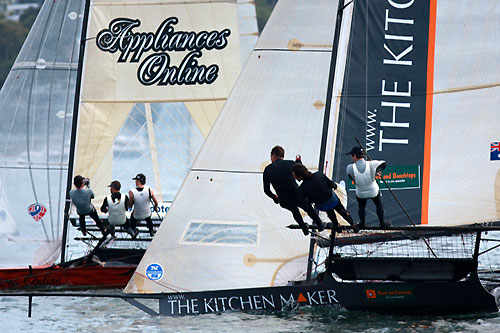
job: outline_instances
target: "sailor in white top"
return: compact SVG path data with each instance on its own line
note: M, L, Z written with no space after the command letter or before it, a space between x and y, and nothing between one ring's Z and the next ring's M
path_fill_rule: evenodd
M121 185L118 180L113 180L109 186L111 194L106 197L105 198L102 205L100 209L102 213L108 213L108 222L110 226L114 231L114 226L121 226L122 229L132 236L132 238L136 238L137 234L131 229L125 213L129 207L129 201L128 196L120 193Z
M376 181L376 176L381 174L381 170L385 168L387 162L378 160L366 161L364 158L364 151L361 147L357 146L346 154L351 156L354 163L348 165L346 171L348 176L356 184L356 197L358 204L358 212L360 220L360 228L365 228L365 208L368 199L372 199L376 206L377 215L379 220L380 226L384 228L390 225L389 223L384 221L384 212L381 193L378 185Z
M158 212L158 201L156 197L153 189L145 185L146 181L145 175L140 173L136 175L133 179L136 183L136 188L129 191L129 196L130 204L134 207L132 212L130 224L132 229L137 230L136 227L137 221L141 220L145 220L148 226L150 236L154 236L153 224L151 218L151 210L150 201L153 200L154 204L154 210Z

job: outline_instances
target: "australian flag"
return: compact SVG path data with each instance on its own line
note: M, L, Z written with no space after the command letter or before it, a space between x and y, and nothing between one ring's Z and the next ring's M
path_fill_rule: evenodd
M500 160L500 142L492 142L490 145L490 159L491 161L496 160Z

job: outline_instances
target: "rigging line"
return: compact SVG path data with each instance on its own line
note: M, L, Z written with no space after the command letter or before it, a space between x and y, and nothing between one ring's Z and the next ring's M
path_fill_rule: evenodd
M75 90L72 117L72 123L70 143L69 147L70 147L68 162L68 169L66 182L65 199L63 228L61 254L61 261L65 260L68 231L69 214L71 206L69 193L72 187L72 179L75 160L76 140L80 105L80 94L83 66L83 62L85 54L85 45L86 47L85 39L87 31L90 7L90 0L85 0L83 5L84 7L78 55L78 69Z
M131 139L125 141L126 143L125 149L123 149L121 153L115 158L119 160L124 152L135 151L140 154L142 153L139 150L134 147L130 148L133 142L138 142L137 138L140 134L146 124L145 122L141 124L134 118L130 115L136 110L134 110L136 107L139 113L140 111L139 107L138 109L138 104L134 104L134 105L127 118L122 126L121 130L127 131L131 133L133 133L133 135L131 135ZM139 126L140 126L138 130L134 132L133 131L128 129L125 125L127 121L128 120L129 120ZM140 155L144 157L145 154ZM121 136L116 136L119 137Z
M190 114L189 110L185 104L186 103L182 103L184 109L178 106L174 106L175 111L174 115L166 106L162 107L163 111L167 113L173 121L177 124L179 128L186 129L185 123L190 128L194 122ZM155 113L160 121L168 125L168 122L161 116L159 111L154 108ZM192 141L190 136L185 136L188 140L189 145L185 146L189 149L191 145L191 141ZM170 127L174 133L178 136L176 132L179 132L172 127ZM184 124L181 124L178 119L179 118L183 119Z
M325 103L326 103L323 120L322 136L319 154L318 170L324 170L328 137L329 123L334 85L335 77L335 70L337 62L337 57L339 46L340 35L342 26L344 4L344 0L339 0L336 15L336 19L333 37L333 47L331 54L330 64ZM312 245L312 237L309 249L307 271L307 280L311 280L312 265L311 260L314 254L314 248ZM330 247L329 256L333 254L333 241ZM335 236L333 229L331 233L333 240Z
M58 197L60 203L64 202L65 198L64 191L64 170L69 173L68 166L68 161L64 162L65 151L66 141L66 133L68 122L69 117L65 113L63 123L61 149L59 175L59 184L60 182ZM65 111L70 110L71 106L71 96L72 92L71 86L73 71L68 71L67 79ZM77 39L80 24L80 20L78 20L75 25L75 29L73 34L75 37L72 44L71 53L69 58L72 63L74 61L75 53L75 47L77 44L78 37ZM57 217L60 217L64 218L64 211L62 212L64 205L59 204L57 211ZM57 221L57 228L61 233L65 230L61 230L60 219L58 218ZM79 12L82 10L81 5L84 3L80 2ZM66 168L62 168L65 163Z
M446 94L460 92L466 92L470 91L488 89L498 87L500 87L500 82L496 82L492 83L487 83L468 86L443 89L431 91L419 92L412 92L412 96L420 96L418 97L432 95ZM346 97L355 98L365 98L380 97L380 95L374 94L368 94L342 94L334 97L341 98L348 98Z
M55 71L51 71L51 77L49 91L49 98L47 108L48 112L47 113L46 152L46 163L49 164L50 160L50 139L51 129L50 127L52 103L53 95L52 97L54 79L55 75ZM49 170L46 170L47 188L47 195L49 204L50 226L51 231L52 239L56 238L55 234L54 215L52 208L51 210L52 202L50 172ZM60 25L59 32L54 48L57 50L60 44L62 33L63 35L63 28L66 18L64 14L61 19L62 21ZM66 13L69 5L69 1L66 1L64 7L64 13ZM57 63L59 54L57 51L54 58L54 63Z
M190 112L187 110L180 110L176 107L176 114L174 115L169 114L169 110L163 110L171 117L169 118L179 126L173 128L165 118L159 114L161 113L153 107L152 109L157 117L157 121L154 125L159 126L159 122L164 123L168 131L173 133L176 137L181 139L176 141L170 139L170 136L167 137L169 141L175 143L180 142L184 143L184 146L188 151L192 145L192 141L190 136L186 133L179 134L179 128L185 131L188 129L190 129L193 124L190 118L185 117L184 114ZM184 120L184 124L180 124L176 116L180 116ZM187 138L186 142L181 142ZM202 143L197 140L196 143ZM187 124L189 126L184 126Z
M383 178L385 177L381 177L381 178L386 186L389 190L392 195L411 223L415 228L417 226L416 225L402 204L396 196L385 179ZM365 149L364 147L356 137L355 139L356 141L361 148L362 148L366 155L369 160L371 160L371 159L368 153ZM437 259L437 255L435 254L427 240L423 239L429 250Z

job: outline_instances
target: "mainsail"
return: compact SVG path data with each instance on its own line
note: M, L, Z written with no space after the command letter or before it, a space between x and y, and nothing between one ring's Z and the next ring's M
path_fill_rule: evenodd
M17 232L13 235L2 239L2 259L0 265L4 267L34 264L51 264L57 259L61 244L61 236L69 151L69 139L71 135L71 123L77 72L84 0L71 0L67 1L45 1L0 93L0 107L3 119L0 125L1 156L0 191L0 201L8 219L15 221ZM33 204L42 204L47 211L41 220L37 221L30 216L27 208ZM9 226L1 225L0 229L9 230Z
M277 4L258 42L167 215L126 289L127 292L174 292L257 287L284 285L300 276L304 271L307 263L309 239L285 226L293 221L291 214L277 206L262 193L262 171L269 162L269 151L277 143L285 148L287 157L292 158L301 153L304 163L317 166L320 158L320 148L330 66L337 8L337 1L281 1ZM148 274L161 267L164 274L158 279L149 279Z
M242 1L101 1L70 0L45 2L0 94L0 105L3 114L2 133L0 212L0 233L18 231L15 235L3 240L8 258L2 258L0 265L7 267L55 263L60 252L66 201L67 180L79 173L91 178L91 186L98 195L93 204L99 206L111 180L118 179L123 183L123 192L133 185L131 179L138 171L148 175L148 183L158 191L164 201L172 200L196 154L223 104L244 62L257 38L257 30L254 4ZM180 68L183 60L193 74L197 70L196 82L187 82L185 76L182 84L152 82L151 74L160 68L153 62L142 77L146 84L139 83L138 69L146 58L153 59L152 53L162 54L155 59L169 59L169 68ZM159 40L157 50L141 45L142 49L127 43L132 39L136 42L151 35ZM27 208L40 203L46 210L45 215L35 222ZM82 26L87 26L84 58L80 59ZM78 117L73 117L75 94L79 86L77 102ZM185 51L179 51L182 47L181 35L189 40ZM88 22L84 22L86 4L90 10ZM69 146L73 134L78 147ZM75 244L70 244L70 249L81 251ZM121 36L115 27L126 29ZM158 32L164 22L165 34ZM119 61L119 56L127 53L127 57ZM84 78L77 82L78 72ZM67 170L74 161L73 170ZM73 148L75 158L70 157Z
M500 121L500 65L498 58L500 47L497 42L500 29L498 18L500 10L497 1L483 1L480 6L470 1L357 1L353 2L354 8L344 87L336 134L334 140L336 147L333 162L333 178L337 180L346 179L345 166L353 161L344 154L357 144L355 138L360 140L373 159L386 160L388 164L383 176L416 224L447 225L494 221L500 220L499 146L500 135L496 126ZM386 218L396 225L411 224L380 180L383 195ZM353 184L349 182L349 208L356 217L357 206ZM367 215L367 224L378 223L372 208Z

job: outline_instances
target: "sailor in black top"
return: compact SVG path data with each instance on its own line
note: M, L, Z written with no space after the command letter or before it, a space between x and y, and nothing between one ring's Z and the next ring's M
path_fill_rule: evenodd
M323 231L324 227L322 222L312 207L299 193L297 184L292 175L292 168L296 162L289 160L284 160L284 149L279 146L275 146L271 152L271 159L272 163L265 168L263 175L264 192L268 196L283 208L291 211L295 220L301 227L304 235L309 235L308 225L303 220L298 207L302 208L313 220L317 227L318 231ZM270 187L271 183L277 194L275 194L271 191Z
M314 203L316 209L326 212L334 227L337 232L342 232L335 214L335 210L350 224L355 232L359 232L359 226L355 224L350 214L342 204L337 196L332 190L337 188L337 185L325 175L321 172L310 173L307 168L301 164L295 164L292 169L292 173L294 178L302 182L299 188L299 194L307 198L310 203Z

